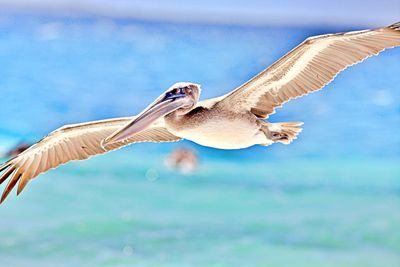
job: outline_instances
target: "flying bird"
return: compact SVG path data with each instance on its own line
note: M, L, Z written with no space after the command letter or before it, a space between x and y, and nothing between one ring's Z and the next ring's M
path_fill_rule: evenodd
M267 146L277 142L289 145L301 131L301 122L270 123L265 120L287 101L321 89L332 80L342 70L388 48L400 46L400 21L390 26L371 30L357 31L316 36L307 39L276 62L236 89L221 97L199 101L200 85L193 83L176 83L165 92L137 116L89 122L64 126L52 132L47 136L21 153L0 166L0 184L8 180L0 200L1 204L18 182L17 196L22 191L29 181L41 173L73 160L82 160L94 155L105 153L138 142L168 142L186 139L205 146L223 149L239 149L257 145Z

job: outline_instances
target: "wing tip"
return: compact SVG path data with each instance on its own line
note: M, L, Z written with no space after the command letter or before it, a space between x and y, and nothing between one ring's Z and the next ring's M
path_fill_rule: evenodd
M400 21L398 22L397 22L386 27L393 30L400 31Z
M15 174L12 176L3 192L2 196L0 200L0 204L2 204L12 190L13 189L20 178L22 174L17 172L19 171L17 170Z
M4 191L1 197L0 201L0 205L3 204L3 203L7 197L9 193L9 192Z
M19 183L18 184L17 192L17 196L19 196L30 180L31 179L27 179L26 176L24 179L23 175L20 179Z
M0 173L3 172L0 176L0 184L1 184L7 180L9 180L7 184L4 189L0 199L0 205L3 203L17 183L19 181L20 181L18 186L17 195L19 195L29 180L25 181L21 178L23 173L20 172L18 168L9 161L7 161L7 162L1 165L0 168Z
M3 195L0 201L0 205L2 205L6 197L3 197Z

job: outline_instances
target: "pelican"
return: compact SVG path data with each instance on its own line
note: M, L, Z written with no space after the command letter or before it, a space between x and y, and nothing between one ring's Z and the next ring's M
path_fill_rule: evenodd
M0 166L0 184L8 179L0 201L2 203L19 180L17 195L19 195L29 181L41 173L73 160L84 160L91 156L108 152L137 142L168 142L186 139L205 146L223 149L241 149L256 145L267 146L277 142L285 144L292 142L301 131L301 122L292 122L270 123L265 120L287 101L321 89L332 80L342 70L388 48L400 46L400 22L378 29L321 35L308 38L276 62L239 87L227 94L216 98L199 101L200 89L199 84L182 82L173 85L137 116L102 120L64 126L52 132L47 136L18 155Z

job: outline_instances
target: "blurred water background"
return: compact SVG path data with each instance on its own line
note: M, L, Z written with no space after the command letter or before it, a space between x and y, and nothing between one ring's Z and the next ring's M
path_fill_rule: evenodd
M383 53L345 71L323 90L288 103L271 117L271 121L304 121L304 131L291 146L277 145L234 151L224 151L201 147L191 142L168 144L140 144L82 162L74 162L42 175L31 183L19 198L11 197L0 208L0 266L289 266L400 266L400 48ZM329 24L285 25L242 25L206 23L180 23L100 17L80 17L15 14L3 13L0 17L0 148L4 150L23 140L33 142L64 124L136 114L168 87L178 81L190 81L202 84L202 98L218 96L230 91L272 63L308 36L333 32L363 29L363 23L348 26ZM166 168L163 162L168 152L182 145L195 149L200 157L199 169L191 176L181 175Z

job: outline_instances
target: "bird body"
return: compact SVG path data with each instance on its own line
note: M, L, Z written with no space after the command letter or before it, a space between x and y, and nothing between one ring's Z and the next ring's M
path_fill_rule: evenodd
M0 165L0 184L8 180L0 200L1 204L19 181L17 195L23 190L29 181L41 173L73 160L82 160L94 155L105 153L133 143L142 142L169 142L187 139L204 146L225 149L238 149L256 145L268 146L276 142L287 144L294 140L301 131L301 122L270 123L265 120L287 101L321 89L336 77L342 70L386 49L400 46L400 22L389 26L377 29L315 36L307 39L276 62L239 87L224 96L205 100L199 102L200 86L193 83L177 83L172 86L137 116L104 120L64 126L50 134L15 157Z
M191 113L187 115L177 115L173 113L166 116L165 119L166 128L175 135L194 142L204 146L222 149L237 149L246 148L258 144L272 143L262 131L261 121L253 114L249 112L238 114L218 108L219 107L204 108L200 106L195 113Z

